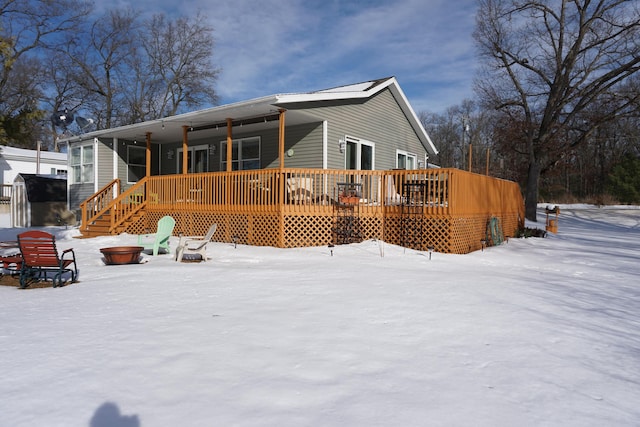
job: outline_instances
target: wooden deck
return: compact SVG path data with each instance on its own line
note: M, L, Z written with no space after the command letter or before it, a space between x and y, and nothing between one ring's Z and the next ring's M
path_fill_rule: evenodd
M487 224L493 218L498 221L505 236L513 236L524 224L524 203L517 183L453 169L370 171L310 169L267 169L263 170L155 176L145 178L129 189L122 191L118 179L112 182L91 198L81 204L81 232L87 236L126 233L139 234L152 230L160 217L171 214L176 220L175 234L204 234L212 222L218 224L217 240L244 244L273 246L282 248L327 245L336 241L336 231L343 206L338 189L346 186L358 189L357 198L351 199L348 214L356 218L357 239L381 239L387 242L424 250L431 249L446 253L467 253L481 248L487 236Z

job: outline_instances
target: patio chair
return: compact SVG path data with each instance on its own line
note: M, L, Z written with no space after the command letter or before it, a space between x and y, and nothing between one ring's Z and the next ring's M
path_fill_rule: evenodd
M153 255L156 256L162 250L167 253L170 253L169 240L172 235L173 230L175 226L175 220L170 216L164 216L158 221L156 234L146 234L138 236L138 246L142 246L146 250L151 250Z
M386 176L385 179L386 183L385 204L389 206L390 205L400 205L404 203L404 199L402 195L398 193L396 188L395 181L393 176Z
M52 283L54 288L63 285L63 275L70 272L71 278L71 282L75 282L78 275L76 260L73 249L66 249L60 255L56 247L55 238L52 234L38 230L32 230L17 235L18 243L22 257L22 261L20 271L20 284L21 288L27 287L30 282L34 280L47 280L48 273L53 273Z
M311 177L290 177L286 179L287 199L289 203L301 205L312 204L325 204L331 201L328 195L324 194L314 194L314 179Z
M288 199L291 203L298 204L302 204L310 202L314 200L313 187L313 178L307 177L289 177L286 182L287 184L287 189Z
M201 261L206 261L207 257L206 252L206 246L211 240L217 228L217 224L212 224L205 236L181 236L176 251L176 261L180 262L184 259L190 258L195 255L203 260Z

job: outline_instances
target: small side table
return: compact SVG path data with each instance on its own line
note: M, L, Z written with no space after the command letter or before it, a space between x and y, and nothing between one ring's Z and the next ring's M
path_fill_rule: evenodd
M2 241L0 244L0 250L2 251L0 254L0 276L3 275L5 270L10 272L11 276L19 273L21 269L23 260L21 254L15 251L19 249L18 241Z
M2 271L0 271L0 275L4 274L5 270L9 272L12 276L19 273L21 269L23 260L22 256L19 253L14 255L4 256L0 256L0 266L2 267Z

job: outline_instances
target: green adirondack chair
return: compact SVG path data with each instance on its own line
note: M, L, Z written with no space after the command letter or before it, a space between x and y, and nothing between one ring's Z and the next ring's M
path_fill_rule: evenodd
M157 230L155 234L138 235L138 245L143 247L147 250L152 250L152 254L156 257L161 249L165 253L170 253L169 240L172 235L173 230L175 226L175 220L170 216L164 216L158 221Z

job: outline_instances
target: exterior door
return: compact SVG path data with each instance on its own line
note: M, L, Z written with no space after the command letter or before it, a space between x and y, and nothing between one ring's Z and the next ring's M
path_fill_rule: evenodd
M193 173L208 172L208 155L209 151L207 145L199 145L201 146L188 147L187 156L188 173ZM183 153L182 149L177 149L177 167L178 173L183 173Z
M355 170L374 170L375 167L374 160L375 147L373 143L368 141L358 139L350 137L346 137L346 169Z

